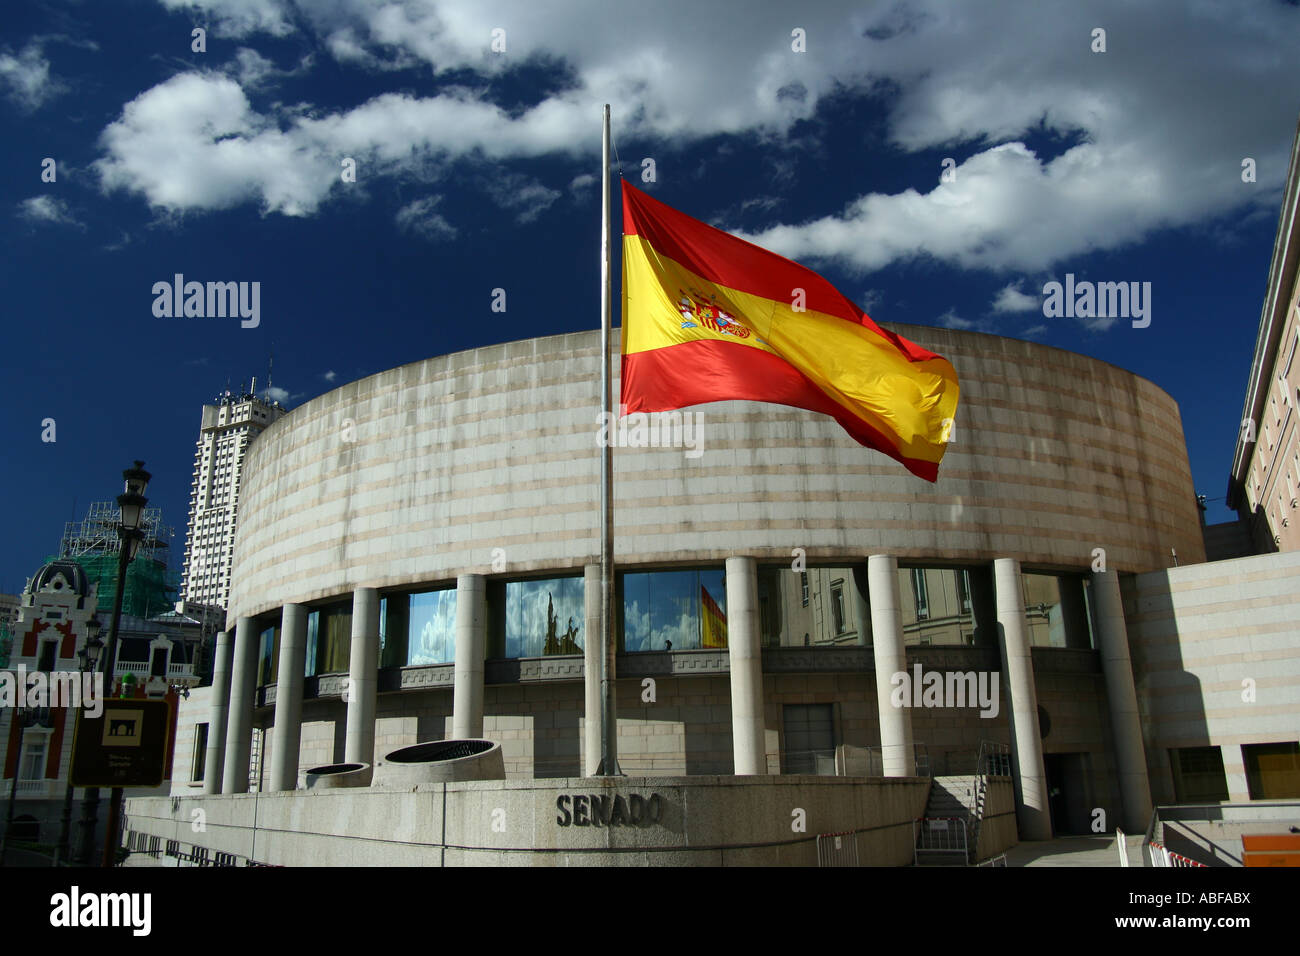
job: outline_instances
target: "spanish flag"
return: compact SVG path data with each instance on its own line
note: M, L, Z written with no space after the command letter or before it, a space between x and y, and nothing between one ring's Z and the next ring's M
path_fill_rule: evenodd
M933 483L946 447L958 403L958 381L949 361L877 325L827 281L801 265L684 215L623 181L623 315L621 400L628 413L664 411L719 400L751 400L786 405L831 415L857 442L890 455L914 474Z
M705 648L727 648L727 626L726 615L702 584L701 589L701 646Z

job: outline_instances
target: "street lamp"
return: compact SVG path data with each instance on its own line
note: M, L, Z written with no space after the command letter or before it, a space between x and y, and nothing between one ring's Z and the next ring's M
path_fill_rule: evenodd
M106 691L110 696L113 692L120 624L128 565L135 555L143 538L139 525L148 500L144 494L151 476L143 467L144 463L136 459L134 467L123 471L124 493L116 497L121 511L121 521L117 529L120 543L117 584L106 651L103 655L101 668L105 678ZM112 792L103 858L103 866L112 867L115 855L113 844L115 839L122 801L122 788L114 787ZM84 845L85 862L89 862L90 847L93 843L96 809L99 798L99 788L86 788L83 804L83 826L87 828L87 839Z
M79 674L93 674L97 669L104 645L98 636L103 627L96 614L87 623L87 640L77 652ZM71 782L71 766L69 763L69 776L65 791L59 840L53 865L58 866L70 856L70 835L73 795L73 786Z
M18 733L16 744L18 760L12 781L4 838L0 846L0 866L3 866L9 845L16 803L18 784L22 771L21 764L24 732L31 726L49 726L49 707L27 707L26 701L37 682L34 676L28 683L20 701L16 702L13 719L17 721Z

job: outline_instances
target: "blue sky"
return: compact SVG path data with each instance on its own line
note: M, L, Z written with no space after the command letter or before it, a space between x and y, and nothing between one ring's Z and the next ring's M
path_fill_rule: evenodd
M253 0L22 3L0 21L0 200L6 399L0 407L8 520L0 562L0 591L14 593L58 545L64 521L120 491L120 470L139 457L155 475L148 494L176 530L172 563L180 563L200 405L255 375L262 390L273 351L275 396L292 406L348 381L417 359L490 343L598 327L600 104L612 103L615 141L624 174L668 203L815 267L880 321L968 328L1037 341L1097 357L1151 378L1180 402L1197 491L1222 498L1267 278L1287 159L1300 108L1300 7L1276 0L1247 3L808 3L404 2ZM1043 317L1042 285L1069 273L1082 280L1151 282L1151 324ZM158 318L151 288L178 272L192 280L260 282L259 325L245 329L238 318ZM490 311L495 288L506 289L507 312ZM356 183L341 177L343 158L356 160ZM1241 181L1245 157L1255 160L1256 182ZM42 181L44 158L55 159L56 181ZM655 182L641 180L644 159L654 159ZM193 50L195 26L205 29L205 51ZM41 441L52 417L57 441ZM956 180L940 182L948 158Z

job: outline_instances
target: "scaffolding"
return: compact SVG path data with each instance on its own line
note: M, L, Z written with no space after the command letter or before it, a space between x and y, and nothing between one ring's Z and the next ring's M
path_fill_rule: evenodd
M117 555L121 545L117 530L121 520L120 507L114 502L92 502L84 520L67 522L60 546L60 556L64 558L78 558L84 556ZM174 533L173 528L162 523L161 509L154 507L144 509L139 528L145 533L136 557L147 561L167 563L167 555Z
M82 566L90 583L98 583L97 604L100 611L111 611L116 594L121 541L118 535L121 513L116 502L96 502L91 504L84 520L67 522L57 559L72 560ZM172 610L176 599L179 575L168 568L168 556L173 529L162 522L161 509L145 508L140 525L143 535L139 550L127 569L123 605L123 614L147 618Z

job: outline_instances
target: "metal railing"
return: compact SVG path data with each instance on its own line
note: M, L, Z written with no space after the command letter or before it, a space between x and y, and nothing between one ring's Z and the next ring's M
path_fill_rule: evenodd
M969 857L966 823L962 818L956 817L928 818L923 817L916 820L914 826L914 865L920 865L920 854L946 854L960 857L961 865L966 865Z
M1152 867L1185 867L1208 868L1206 864L1191 859L1175 852L1169 850L1162 845L1153 841L1148 844Z
M1130 866L1127 850L1125 835L1121 829L1116 827L1116 842L1119 859L1119 866L1126 868Z
M848 831L839 833L819 834L816 840L818 867L856 867L860 865L858 851L856 831Z
M976 776L1012 776L1010 750L1008 745L990 741L981 741L980 748L977 756L976 771Z
M1141 846L1148 849L1148 854L1139 853L1143 866L1188 865L1215 865L1242 866L1243 862L1237 845L1225 845L1204 832L1193 828L1195 824L1213 821L1223 824L1254 824L1260 827L1285 827L1293 825L1300 808L1294 801L1252 801L1154 806ZM1207 863L1170 851L1171 857L1191 862L1167 864L1163 852L1168 842L1188 844L1184 848L1202 857ZM1177 825L1176 840L1168 840L1164 832L1166 824Z

